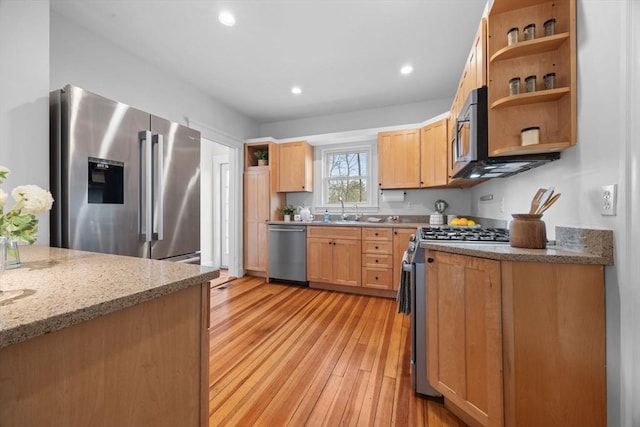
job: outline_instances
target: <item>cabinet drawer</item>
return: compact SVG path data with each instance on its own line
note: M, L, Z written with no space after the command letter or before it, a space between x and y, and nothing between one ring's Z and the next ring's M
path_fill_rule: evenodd
M391 241L393 237L393 230L390 228L377 228L363 227L362 232L362 240L374 240Z
M363 253L378 254L386 254L390 255L393 254L393 246L392 242L365 241L362 241L362 249Z
M362 268L362 287L381 289L393 290L392 275L392 269L376 268Z
M326 238L347 239L351 240L354 239L361 239L361 227L342 227L320 226L307 226L307 237L322 237Z
M362 267L387 268L392 268L393 264L393 255L365 254L362 254Z

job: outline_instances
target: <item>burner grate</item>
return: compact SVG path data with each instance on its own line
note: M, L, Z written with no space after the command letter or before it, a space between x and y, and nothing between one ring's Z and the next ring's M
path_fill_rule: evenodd
M481 228L459 227L448 226L450 227L424 227L420 229L420 236L422 240L452 241L459 242L509 242L509 233L508 229L500 228Z

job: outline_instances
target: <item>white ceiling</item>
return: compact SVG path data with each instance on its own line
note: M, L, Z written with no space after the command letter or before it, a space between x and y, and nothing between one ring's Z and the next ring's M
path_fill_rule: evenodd
M51 0L51 9L184 80L238 111L262 123L453 97L476 30L487 0L142 0ZM216 20L220 10L230 10L237 18L235 27L224 27ZM400 66L408 63L413 65L415 71L406 77L399 73ZM299 85L304 92L297 96L290 94L292 85Z

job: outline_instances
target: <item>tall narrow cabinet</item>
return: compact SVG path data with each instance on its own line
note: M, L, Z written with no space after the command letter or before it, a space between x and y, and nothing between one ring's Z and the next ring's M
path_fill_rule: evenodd
M268 270L268 221L279 219L279 210L284 204L284 195L277 192L278 184L277 179L278 152L276 143L245 143L244 201L244 269L246 274L267 277ZM255 156L255 151L268 151L268 164L264 166L258 166Z

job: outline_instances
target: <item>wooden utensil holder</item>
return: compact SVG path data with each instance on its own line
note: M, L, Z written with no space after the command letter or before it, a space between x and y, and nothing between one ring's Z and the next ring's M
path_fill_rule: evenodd
M540 249L546 248L546 228L545 223L541 220L542 214L512 214L513 219L510 224L510 246L519 248Z

